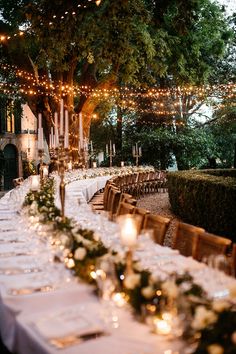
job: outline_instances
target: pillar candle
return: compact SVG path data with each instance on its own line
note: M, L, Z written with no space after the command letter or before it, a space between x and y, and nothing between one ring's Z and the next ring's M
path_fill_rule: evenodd
M83 123L82 118L82 114L80 111L79 116L79 134L80 148L83 149Z
M122 246L133 247L136 245L137 241L137 228L135 224L135 222L132 218L132 217L127 216L129 217L124 217L124 218L120 224L121 228L120 229L120 235Z
M42 134L42 128L38 128L38 149L43 149L43 143L42 136L43 132Z
M27 146L29 150L30 148L30 141L29 128L27 131Z
M64 103L62 98L60 101L60 135L63 135L64 127Z
M93 152L93 144L91 140L90 142L90 148L92 154Z
M42 115L40 112L38 115L38 128L41 128L42 126Z
M30 187L32 191L35 191L39 190L40 184L39 180L39 176L36 175L32 175L31 178L31 187Z
M106 153L108 156L109 151L108 153L108 144L106 144Z
M115 156L116 153L115 144L113 144L113 153Z
M132 151L134 157L135 155L135 146L132 146Z
M55 147L57 148L59 145L58 128L58 114L56 111L54 115L55 119Z
M67 148L69 147L69 125L68 110L65 110L65 134L64 143L64 147Z

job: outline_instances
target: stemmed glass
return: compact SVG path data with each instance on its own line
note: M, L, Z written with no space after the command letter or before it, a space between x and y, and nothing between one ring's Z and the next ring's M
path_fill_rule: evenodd
M115 292L118 288L118 283L115 274L115 269L114 264L110 258L106 257L102 257L97 261L96 266L96 280L102 307L102 316L107 326L111 326L114 328L119 328L119 320L117 310L118 310L113 300L113 296Z

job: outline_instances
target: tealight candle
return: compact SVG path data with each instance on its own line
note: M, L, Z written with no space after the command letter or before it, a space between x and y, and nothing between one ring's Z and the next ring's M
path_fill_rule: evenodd
M48 176L48 168L49 167L45 166L43 168L43 176L46 177Z
M117 292L118 293L114 293L112 296L112 299L114 302L118 307L122 307L126 305L127 304L126 297L125 293L121 293Z
M137 229L136 221L134 217L130 215L122 215L117 219L120 226L120 237L122 245L126 246L130 248L134 247L136 245L138 232Z
M31 178L31 190L34 191L38 191L40 186L39 177L38 175L32 175Z
M171 325L167 320L161 319L155 319L154 322L154 329L157 334L166 335L170 334L171 332Z
M72 169L72 163L73 162L69 161L67 167L68 165L68 170L71 171Z

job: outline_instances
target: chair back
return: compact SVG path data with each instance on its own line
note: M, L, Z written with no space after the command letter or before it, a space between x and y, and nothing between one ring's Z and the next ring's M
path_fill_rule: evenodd
M185 256L193 256L195 253L198 238L199 234L201 234L206 231L202 228L198 227L188 224L180 222L178 222L175 234L174 233L172 248L179 250L180 253Z
M229 249L233 242L229 239L215 235L210 233L205 232L200 234L199 234L197 243L195 251L193 255L193 256L196 260L201 261L208 258L209 256L226 255Z
M151 213L147 210L143 208L135 207L134 209L134 213L135 215L139 215L141 216L139 228L139 234L143 228L144 221L144 217L148 214L149 214Z
M135 207L132 205L128 203L124 202L120 202L118 208L117 213L117 217L118 215L129 214L133 214L134 210Z
M109 212L110 213L109 218L111 220L113 219L113 215L116 214L119 205L121 193L122 192L118 189L112 188L110 191L108 203L107 209Z
M164 240L165 238L166 232L170 223L170 219L162 216L161 215L147 214L146 213L144 220L143 228L146 229L152 229L153 231L153 233L154 241L159 244L162 245L164 244Z

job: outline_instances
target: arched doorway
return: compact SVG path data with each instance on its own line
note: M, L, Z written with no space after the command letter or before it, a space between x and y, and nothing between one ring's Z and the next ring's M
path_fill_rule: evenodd
M17 148L12 144L7 144L3 150L4 154L5 162L4 181L4 190L8 190L12 188L13 188L13 182L12 184L13 179L18 177L18 157Z

